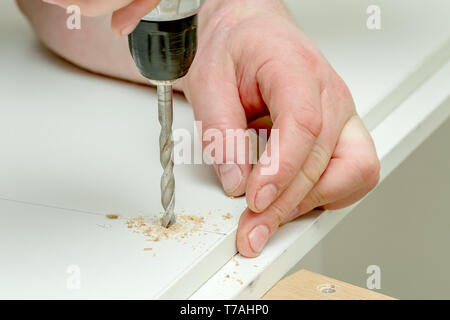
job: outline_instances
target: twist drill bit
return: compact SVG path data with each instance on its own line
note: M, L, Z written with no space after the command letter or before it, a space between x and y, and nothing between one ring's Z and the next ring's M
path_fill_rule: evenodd
M165 212L161 222L165 228L175 223L174 206L175 202L174 197L173 155L172 124L173 111L172 106L172 86L175 80L179 79L186 75L195 57L197 46L198 13L204 0L161 0L156 8L143 17L135 29L128 37L130 51L138 69L142 75L156 85L158 90L159 120L161 124L160 145L160 159L164 172L161 179L161 200Z
M175 198L175 181L173 171L174 164L173 161L173 155L174 145L172 137L173 109L173 104L172 81L161 81L157 83L158 106L158 116L161 127L161 131L159 140L160 148L160 161L164 171L161 180L161 201L165 211L161 221L162 226L167 227L175 223L176 219L174 212Z

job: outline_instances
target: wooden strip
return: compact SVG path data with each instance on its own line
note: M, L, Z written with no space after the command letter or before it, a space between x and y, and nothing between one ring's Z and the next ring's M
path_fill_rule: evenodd
M394 300L394 298L366 289L361 288L347 283L305 270L301 270L296 273L280 281L271 289L266 293L262 299L267 300Z

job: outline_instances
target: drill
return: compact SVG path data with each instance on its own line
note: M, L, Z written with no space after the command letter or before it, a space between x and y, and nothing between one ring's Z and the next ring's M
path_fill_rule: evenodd
M162 226L168 227L177 221L174 213L175 197L175 183L173 171L173 145L172 133L173 111L173 92L172 87L176 80L186 75L195 57L197 46L197 38L198 12L204 0L162 0L156 8L141 19L135 30L128 37L130 52L141 74L157 87L158 105L158 116L161 127L161 131L159 139L160 151L160 161L163 168L163 173L161 179L161 200L164 212L161 222Z

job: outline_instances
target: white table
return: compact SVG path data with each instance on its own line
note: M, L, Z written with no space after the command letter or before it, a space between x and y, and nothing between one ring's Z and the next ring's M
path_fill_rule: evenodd
M142 235L135 234L126 227L126 218L141 215L154 216L160 212L159 183L158 125L155 92L151 89L93 75L66 64L40 47L28 25L10 0L0 3L0 37L2 41L0 55L0 298L199 298L258 298L323 238L355 206L334 212L314 213L281 228L257 259L245 259L236 254L234 243L237 221L245 206L245 199L230 199L224 196L211 168L203 165L176 167L177 211L182 214L194 214L206 218L202 230L182 242L168 240L149 244ZM434 1L432 6L424 0L369 1L345 0L337 2L332 0L308 1L288 0L288 4L306 32L313 38L350 87L361 115L373 135L382 164L382 180L436 129L450 115L450 3L446 0ZM193 132L193 116L189 106L182 97L176 97L174 128L185 128ZM373 3L382 9L382 30L366 29L366 8ZM80 289L71 290L67 285L74 269L81 273ZM121 215L119 220L109 220L104 216L111 213ZM230 212L231 220L221 217ZM144 251L150 245L153 251Z

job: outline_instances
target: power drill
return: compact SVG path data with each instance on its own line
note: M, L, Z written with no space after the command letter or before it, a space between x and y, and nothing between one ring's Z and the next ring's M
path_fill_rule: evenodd
M172 133L173 111L173 92L172 87L176 80L186 75L195 57L197 46L197 38L198 12L204 0L162 0L156 8L141 19L135 30L128 37L129 45L132 56L141 74L157 86L158 106L158 116L161 127L161 132L159 140L160 148L160 161L164 170L161 180L161 200L164 212L161 222L162 226L168 227L177 221L174 213L175 197L175 182L173 172L173 145Z

